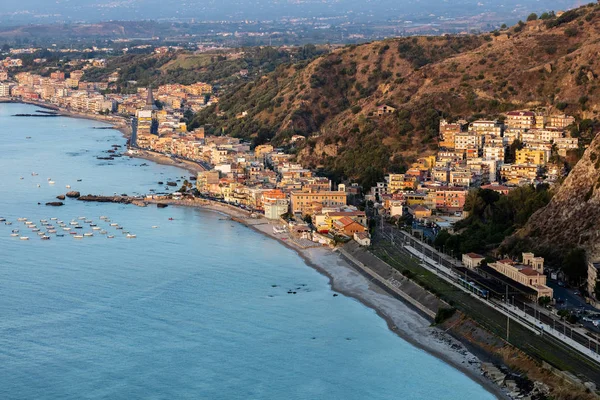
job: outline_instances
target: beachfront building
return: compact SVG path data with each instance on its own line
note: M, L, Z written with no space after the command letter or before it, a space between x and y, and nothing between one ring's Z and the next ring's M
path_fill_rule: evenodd
M268 219L275 220L280 219L282 215L287 213L289 209L289 202L285 193L280 190L276 189L263 192L262 200L265 216Z
M541 257L537 257L532 253L522 253L522 264L509 259L504 259L488 265L500 273L517 282L534 289L537 293L537 298L546 297L553 298L553 291L550 287L546 286L546 277L544 274L544 259Z
M347 196L345 192L335 191L320 191L316 192L310 191L295 191L290 194L291 208L291 212L295 214L299 213L303 215L309 214L310 208L314 202L321 204L324 207L336 207L345 206L347 201Z

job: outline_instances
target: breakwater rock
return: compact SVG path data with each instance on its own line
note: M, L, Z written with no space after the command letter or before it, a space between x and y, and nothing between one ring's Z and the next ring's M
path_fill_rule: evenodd
M65 200L66 196L65 198L65 195L59 195L55 197L59 200Z
M66 193L66 197L73 198L79 198L81 196L79 191L70 191Z
M59 207L57 206L62 206L65 204L62 202L48 202L47 201L46 206L52 206Z
M118 203L123 204L129 204L133 203L136 199L132 197L116 196L101 196L91 195L87 195L81 196L77 199L81 201L92 202Z

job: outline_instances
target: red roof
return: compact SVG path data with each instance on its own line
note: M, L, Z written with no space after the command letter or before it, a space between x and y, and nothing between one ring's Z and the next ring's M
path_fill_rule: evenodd
M467 253L466 255L471 258L476 258L481 259L486 258L481 255L474 253Z

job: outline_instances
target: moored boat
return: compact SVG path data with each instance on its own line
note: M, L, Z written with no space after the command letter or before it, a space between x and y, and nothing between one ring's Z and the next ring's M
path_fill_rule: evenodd
M74 235L73 237L76 239L83 239L83 235Z
M29 237L25 236L21 236L20 239L21 240L29 240Z
M89 237L93 236L93 233L89 232L85 233L84 232L84 236Z
M129 238L136 238L136 235L134 234L127 234L126 237Z

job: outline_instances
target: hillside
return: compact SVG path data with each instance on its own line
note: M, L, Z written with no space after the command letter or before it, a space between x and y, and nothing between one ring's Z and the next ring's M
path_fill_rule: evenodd
M584 249L590 260L598 260L600 256L600 232L598 228L600 224L600 134L592 142L580 160L556 192L548 205L531 216L526 225L513 236L504 242L503 249L508 252L520 251L524 248L535 249L546 256L563 262L567 254L578 249Z
M284 146L295 133L309 138L298 150L298 157L312 167L319 167L335 179L355 179L368 186L388 171L401 171L416 157L431 153L436 149L439 115L451 118L493 117L512 109L544 107L576 115L579 121L586 119L580 132L576 127L572 134L582 135L583 143L589 143L594 132L600 97L597 81L600 71L600 6L592 4L560 15L544 14L544 20L532 20L501 31L475 36L416 37L394 39L343 48L309 62L283 66L253 82L244 85L221 99L218 112L209 108L195 118L193 125L208 124L234 135L250 138L257 144L269 141ZM377 106L385 104L396 108L398 112L382 117L371 117Z

